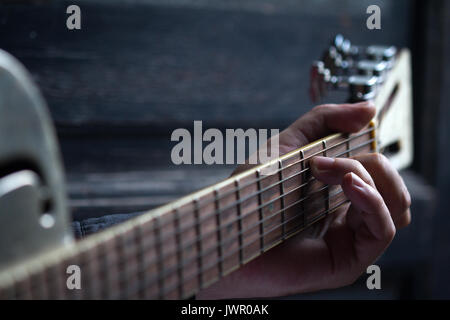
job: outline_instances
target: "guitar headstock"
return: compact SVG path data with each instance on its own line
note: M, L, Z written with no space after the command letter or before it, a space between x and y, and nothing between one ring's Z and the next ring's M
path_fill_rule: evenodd
M373 100L377 110L375 120L377 127L377 145L378 151L386 155L397 169L403 169L411 164L413 157L412 112L411 57L408 49L399 50L393 46L381 46L377 45L365 46L356 46L342 36L338 34L323 55L321 61L315 61L312 66L310 76L310 97L316 103L329 92L338 90L348 92L348 101L353 102Z

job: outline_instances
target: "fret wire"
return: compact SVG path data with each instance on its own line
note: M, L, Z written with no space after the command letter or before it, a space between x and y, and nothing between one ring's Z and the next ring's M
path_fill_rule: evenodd
M83 274L82 278L82 282L81 284L83 289L82 291L83 299L92 299L92 263L89 263L90 259L89 261L86 256L90 253L86 251L79 254L80 260L81 262L79 268L84 271L81 273Z
M289 236L292 236L301 231L306 229L300 225L293 228L294 229L288 232ZM329 212L324 212L319 216L310 224L305 228L307 228L321 220L327 216ZM199 272L203 273L216 266L217 262L213 262L205 266L206 267ZM329 210L334 211L349 201L350 200L343 200L334 207ZM282 237L276 239L270 244L266 247L268 249L278 242L282 242L283 241ZM223 259L225 259L236 254L239 249L235 249L237 250L232 251L224 256ZM171 287L167 288L166 294L169 293L175 289L175 287ZM258 239L255 239L245 246L247 247L251 246ZM269 231L266 235L280 227L280 224L276 227ZM262 253L256 253L252 260L261 254ZM288 219L287 223L296 218L298 218L298 215L292 219ZM195 274L190 276L187 280L189 281L189 278L193 278L196 276ZM220 279L219 277L216 281Z
M100 283L104 283L100 291L100 294L102 298L107 298L107 296L109 292L110 278L109 265L108 260L110 260L110 256L105 248L106 244L107 243L102 243L99 247L99 263L102 267L100 268L105 271L100 273L99 278L100 276Z
M135 278L138 267L133 263L129 263L123 259L125 252L125 247L123 243L121 244L116 244L116 250L113 250L118 253L116 274L115 279L117 279L118 290L113 290L110 299L126 299L131 287L137 282L133 279Z
M348 134L346 140L346 148L348 152L347 153L347 157L349 158L351 157L350 142L348 138Z
M281 214L282 231L283 239L284 241L285 227L284 223L285 219L285 200L284 202L285 197L281 197L280 202L280 206L282 211ZM280 184L279 182L280 194L284 194L283 176L282 171L282 162L280 159L278 162L280 171L279 169L278 171L279 177Z
M195 229L197 241L196 240L198 256L197 259L197 266L200 271L202 268L202 242L200 225L199 218L199 208L198 199L194 199L194 215L196 223L195 224ZM200 290L203 286L203 274L199 271L198 278L198 286Z
M182 247L181 241L180 222L179 210L175 208L175 221L176 237L175 235L176 242L177 262L178 268L177 273L179 285L178 286L178 292L180 299L183 295L183 268L181 267L183 263L183 251L179 249L183 248Z
M243 231L245 233L263 223L281 212L278 210L277 212L265 218L265 220L257 223L248 228ZM265 231L262 237L265 237L276 229L282 226L282 224L278 224L267 231ZM202 258L210 254L217 249L214 247L212 247L202 253ZM178 267L172 267L164 272L164 277L173 273ZM187 266L193 261L198 258L194 257L184 261L183 267ZM223 245L235 239L233 238L227 238L219 245ZM284 222L287 223L300 217L300 215L296 215ZM337 197L344 192L341 190L330 196L331 197ZM291 204L290 204L288 209L300 203L297 201ZM224 257L223 261L231 255L227 254ZM233 251L233 255L238 252L238 250ZM153 260L149 265L156 263ZM312 224L307 224L307 228ZM153 281L157 280L154 276ZM252 244L255 240L254 240L249 243ZM335 209L335 208L329 210L331 211ZM199 270L203 270L201 267Z
M135 242L138 249L137 250L137 271L138 281L137 285L139 286L140 283L144 282L147 276L147 272L145 272L145 250L143 246L143 233L142 226L138 225L136 229L135 236ZM139 287L139 291L138 293L140 298L144 298L145 300L147 293L146 288Z
M157 241L155 241L155 249L158 259L157 258L158 279L158 296L160 300L164 297L163 293L164 289L164 277L161 276L164 272L164 264L162 248L162 241L160 241L161 237L161 230L159 217L156 217L155 220L154 227L154 231L155 239L157 239Z
M261 173L259 168L256 172L257 172L257 189L259 213L259 220L262 221L264 217L261 205L262 207L262 201L261 184L261 180L259 180ZM264 244L264 237L262 237L262 235L264 232L264 224L260 224L260 236L261 234L260 241L260 249L261 253L263 252Z
M123 257L125 252L124 247L124 243L125 239L124 239L123 235L118 235L116 238L116 249L118 253L118 257ZM126 290L126 287L127 283L126 279L123 279L125 273L121 272L120 272L118 277L119 289L119 294L125 290ZM122 269L127 269L128 263L124 262L126 261L120 261L123 260L119 258L117 264L119 269L124 268ZM119 295L119 299L120 299L124 298ZM120 283L125 282L122 284Z
M320 150L299 161L294 162L284 167L283 170L287 169L294 165L298 164L302 161L306 161L324 152ZM371 143L376 140L372 138L367 141L357 146L352 148L351 150L347 150L335 156L336 157L342 156L350 151L353 151ZM354 140L366 134L373 132L375 128L371 128L371 129L361 132L356 135L352 136L349 140ZM236 190L231 190L221 194L218 200L220 200L227 196L232 194L236 192ZM308 166L304 172L298 172L284 180L288 180L298 175L306 172L310 170ZM335 148L347 142L344 140L328 148L330 150ZM240 190L258 181L254 180L240 186ZM279 183L276 183L265 188L261 191L263 192L277 186ZM204 207L211 203L211 201L205 201L199 209ZM267 176L264 176L260 179L263 180L269 178L272 174ZM231 208L234 204L226 208L222 208L223 211ZM273 173L274 174L278 173L278 170ZM162 226L163 226L169 222L165 222ZM257 194L253 194L252 197ZM185 215L181 215L182 218Z
M236 178L235 180L236 192L237 207L236 205L237 213L238 234L238 238L239 246L241 248L243 243L242 224L242 213L240 199L239 182ZM239 264L242 265L243 263L243 252L241 249L239 252Z
M322 141L323 152L323 156L326 157L327 157L327 145L325 140ZM330 202L329 197L329 195L327 201L326 199L325 202L325 210L328 210L330 206ZM327 184L326 189L328 194L328 196L330 192L330 188Z
M222 256L222 247L220 244L222 242L221 231L221 215L217 213L216 218L217 240L219 244L217 248L218 252L218 257L221 258ZM217 212L219 209L218 190L214 189L215 209ZM221 261L218 266L219 270L219 275L222 276L223 274L223 264Z
M311 180L297 187L290 190L283 195L278 196L278 197L271 200L246 214L244 218L251 215L260 210L266 206L282 197L285 197L290 194L300 189L315 180ZM303 197L297 201L285 208L286 210L297 204L302 203L311 197L325 190L327 187L326 185L321 188ZM213 232L208 233L203 236L200 235L200 239L197 234L197 238L193 241L187 243L182 249L186 248L195 243L199 244L203 240L209 236L216 231L211 231ZM221 226L220 229L224 229L236 222L239 218L232 220L226 224ZM280 213L280 210L262 219L264 222L272 218L276 215ZM257 223L248 228L243 232L245 232L257 226ZM162 257L165 258L175 252L170 252ZM196 224L188 226L191 227L195 226L196 228L200 225L197 222ZM194 202L194 205L196 201L197 203L194 207L199 207L197 198ZM371 142L368 142L357 147L367 145ZM167 237L160 240L160 241L164 241L170 237ZM215 213L208 216L209 217L213 216L218 213ZM188 230L190 228L186 228L182 231ZM228 238L228 243L230 240ZM155 260L151 261L154 262Z
M222 208L217 212L214 212L201 218L200 223L201 223L209 219L215 215L220 214L236 205L234 202L233 204L226 207ZM300 187L304 187L316 180L315 176L308 180L308 181L298 187L294 191L294 188L285 194L287 195L296 190ZM305 174L310 168L306 168L304 172L298 172L284 179L283 183L284 182L290 179L301 174ZM261 208L263 208L269 205L275 201L280 200L278 199L284 195L282 195L264 203ZM366 146L373 142L373 139L352 148L355 150ZM182 232L186 231L195 226L196 223L185 226L185 227L181 229L181 233ZM267 188L262 188L262 192L258 193L252 193L251 197L247 197L245 200L251 199L253 197L263 192L267 191ZM236 218L230 222L222 227L222 229L226 228L231 224L237 221ZM273 184L270 188L276 187L280 182ZM347 152L342 153L338 154L337 153L336 158L341 156ZM165 240L169 238L169 236L166 237L161 240ZM259 207L254 210L259 210ZM241 203L244 198L240 200ZM253 211L249 213L255 213Z
M301 181L304 185L307 178L307 177L305 173L300 175ZM304 188L302 186L300 189L300 194L301 198L304 197L305 192L306 193ZM302 161L301 161L301 165L300 169L302 169L299 171L304 171L305 169L305 165L304 161ZM303 160L305 158L304 155L304 151L302 150L301 149L300 154L301 160ZM303 212L303 225L306 226L306 216ZM302 202L300 206L301 207L301 211L304 212L305 210L305 206L303 202Z

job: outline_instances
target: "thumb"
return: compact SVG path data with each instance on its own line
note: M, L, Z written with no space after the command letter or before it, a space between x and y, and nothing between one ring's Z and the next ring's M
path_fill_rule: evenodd
M330 104L320 105L316 107L297 120L286 129L280 133L279 140L280 146L288 146L287 150L282 150L285 152L295 149L330 134L338 132L349 133L358 132L366 126L375 115L376 111L374 104L370 101L366 101L354 104Z

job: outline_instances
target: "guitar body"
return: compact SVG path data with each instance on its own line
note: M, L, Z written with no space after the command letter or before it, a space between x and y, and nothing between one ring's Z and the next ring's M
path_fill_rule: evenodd
M338 74L331 67L329 57L312 69L312 86L316 95L323 95L327 90L344 87L350 90L353 100L374 99L378 113L369 126L354 134L336 133L231 177L223 181L75 243L70 234L63 184L63 174L54 133L45 104L24 68L13 58L4 52L0 52L0 81L8 91L1 93L0 108L0 212L0 226L0 297L10 299L95 299L114 298L177 299L189 297L294 235L301 232L306 236L322 236L333 217L333 212L348 202L340 187L324 185L311 176L308 160L317 155L332 157L350 157L358 154L384 151L398 170L407 166L412 162L412 115L410 55L407 49L392 53L393 48L372 46L367 48L360 47L344 54L354 66ZM67 285L68 270L82 270L81 290L71 290ZM343 55L337 42L334 48ZM271 168L270 174L266 174L266 168ZM367 72L361 75L354 70Z

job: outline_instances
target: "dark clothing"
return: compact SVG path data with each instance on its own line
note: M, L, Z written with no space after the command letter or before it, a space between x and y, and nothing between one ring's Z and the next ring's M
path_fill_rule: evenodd
M145 212L136 212L134 213L119 214L107 215L96 218L91 218L79 221L72 222L72 227L76 238L81 238L109 227L122 222L138 215L139 215Z

